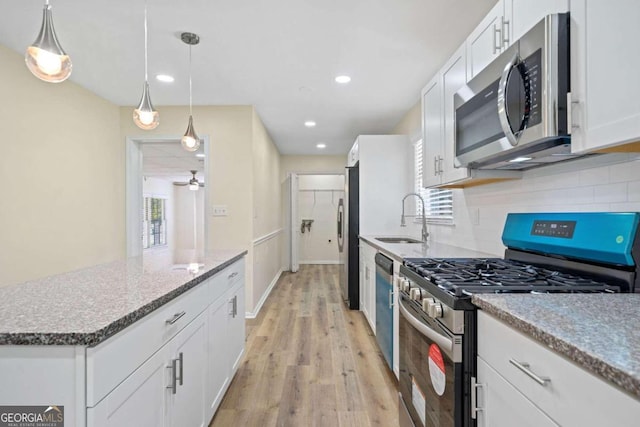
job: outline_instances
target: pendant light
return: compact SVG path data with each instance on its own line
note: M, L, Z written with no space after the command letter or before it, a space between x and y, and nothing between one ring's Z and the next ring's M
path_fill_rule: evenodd
M181 34L181 40L185 43L189 45L189 102L190 112L188 126L184 136L182 137L181 142L184 149L191 152L196 151L200 145L200 141L193 127L192 108L192 76L191 72L192 58L191 56L192 46L199 43L199 36L193 33L186 32Z
M149 91L148 76L148 39L147 16L147 1L145 0L144 13L144 56L145 78L142 96L138 107L134 109L133 116L134 123L140 128L144 130L151 130L156 128L159 124L159 115L157 111L155 111L151 102Z
M25 61L28 68L34 75L43 81L57 83L62 82L70 76L72 69L72 64L70 58L59 44L55 31L53 23L51 8L48 0L46 0L43 12L43 19L41 29L34 43L27 48L25 55Z

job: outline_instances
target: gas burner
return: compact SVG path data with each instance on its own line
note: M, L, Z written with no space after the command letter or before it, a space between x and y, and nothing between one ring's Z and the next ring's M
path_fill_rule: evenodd
M467 296L474 293L534 293L601 292L619 292L620 288L598 280L585 275L579 275L546 268L513 260L505 260L496 258L482 259L407 259L405 265L410 269L439 288L456 297Z

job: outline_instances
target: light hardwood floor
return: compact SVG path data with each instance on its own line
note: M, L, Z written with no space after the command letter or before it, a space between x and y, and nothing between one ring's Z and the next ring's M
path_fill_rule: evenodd
M302 265L299 272L283 274L263 307L257 319L247 320L247 337L245 357L210 427L243 426L329 426L398 426L397 385L394 374L389 370L366 320L361 312L348 310L341 299L337 281L338 267L334 265Z

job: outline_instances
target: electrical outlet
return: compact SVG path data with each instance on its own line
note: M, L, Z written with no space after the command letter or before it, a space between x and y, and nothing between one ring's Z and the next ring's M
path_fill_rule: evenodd
M227 206L225 205L213 205L212 208L212 215L215 216L227 216L228 214Z

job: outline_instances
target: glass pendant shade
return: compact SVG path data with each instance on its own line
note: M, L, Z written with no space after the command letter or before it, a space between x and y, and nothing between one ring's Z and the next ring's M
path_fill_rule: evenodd
M156 128L159 124L159 113L155 111L151 102L149 91L149 86L147 81L145 80L142 97L138 106L133 113L133 119L135 124L140 128L144 130L151 130Z
M62 82L70 76L72 69L71 59L62 48L59 43L56 36L53 24L51 8L50 4L45 4L43 12L43 20L39 35L32 45L27 48L25 55L25 61L28 68L34 75L43 81L57 83Z
M190 115L187 129L184 135L181 140L182 147L186 150L192 152L197 150L200 146L200 140L197 135L194 129L193 124L193 119L191 115Z

